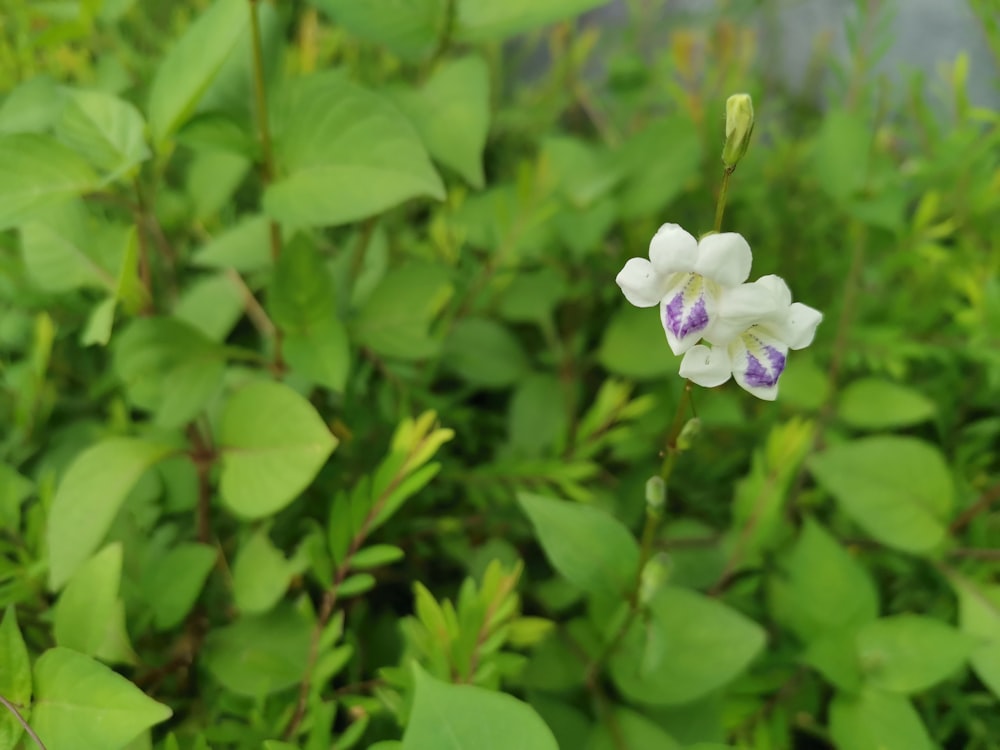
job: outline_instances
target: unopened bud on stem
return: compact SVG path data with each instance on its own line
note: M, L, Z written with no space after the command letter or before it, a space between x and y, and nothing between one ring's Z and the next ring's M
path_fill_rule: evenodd
M729 171L733 170L747 151L754 124L754 114L752 100L749 94L734 94L727 99L726 108L726 140L722 155L722 160Z

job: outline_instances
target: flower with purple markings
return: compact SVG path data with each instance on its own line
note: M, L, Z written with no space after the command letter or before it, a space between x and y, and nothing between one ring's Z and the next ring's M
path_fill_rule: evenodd
M742 331L756 312L741 299L727 300L727 292L741 285L748 278L752 260L751 250L745 239L737 233L720 233L707 235L699 241L676 224L664 224L650 241L649 258L630 258L615 279L630 303L639 307L651 307L659 304L661 319L669 346L675 354L683 354L703 338L712 343L726 343L716 332L736 328Z
M757 305L757 319L742 331L717 331L720 340L730 338L729 342L709 347L701 344L691 347L686 353L680 365L680 375L704 387L716 387L733 377L742 388L762 399L774 401L778 392L778 380L785 368L788 351L802 349L811 343L823 314L803 303L792 303L790 290L784 280L774 275L768 275L737 290L735 295L742 298L744 309Z

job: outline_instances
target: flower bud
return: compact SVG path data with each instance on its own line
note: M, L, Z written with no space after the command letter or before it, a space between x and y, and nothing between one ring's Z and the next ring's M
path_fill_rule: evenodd
M722 159L727 169L733 170L746 152L752 132L754 123L754 115L751 97L747 94L734 94L728 98L726 105L726 140L722 155Z
M660 476L654 475L647 480L645 488L645 492L647 508L651 513L657 514L662 511L666 501L666 486L664 481Z

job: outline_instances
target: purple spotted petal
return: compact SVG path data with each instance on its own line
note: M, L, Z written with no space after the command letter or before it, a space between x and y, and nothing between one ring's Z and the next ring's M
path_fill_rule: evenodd
M786 361L786 356L776 349L770 346L766 346L762 348L764 356L763 361L752 354L748 354L748 365L744 377L749 386L768 388L775 386L785 367Z
M674 288L661 304L661 319L669 345L674 353L679 355L687 351L700 339L703 332L708 328L711 318L706 291L699 276L691 275L686 282Z
M732 355L734 380L743 388L761 399L774 400L777 396L779 379L785 368L788 348L784 343L765 334L759 326L754 326L729 346Z

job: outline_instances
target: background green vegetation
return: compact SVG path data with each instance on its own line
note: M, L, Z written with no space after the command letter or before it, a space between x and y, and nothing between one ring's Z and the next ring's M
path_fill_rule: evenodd
M844 67L818 56L799 95L764 74L752 22L771 2L658 25L660 3L632 3L624 26L605 29L577 18L597 0L316 0L308 2L6 2L0 45L0 417L0 694L50 749L337 748L502 750L702 748L989 749L1000 743L1000 524L993 508L1000 500L1000 114L969 104L966 56L911 87L889 87L873 72L887 46L891 5L859 2L847 25L851 58ZM793 353L776 404L760 402L731 385L693 393L702 431L676 460L662 521L651 524L644 485L659 469L683 384L653 311L630 308L612 279L664 221L701 234L713 224L726 96L752 93L758 116L751 149L733 177L724 227L749 239L758 275L777 272L826 317L810 350ZM1 712L0 750L37 747L10 710ZM971 2L994 56L1000 56L996 3Z

